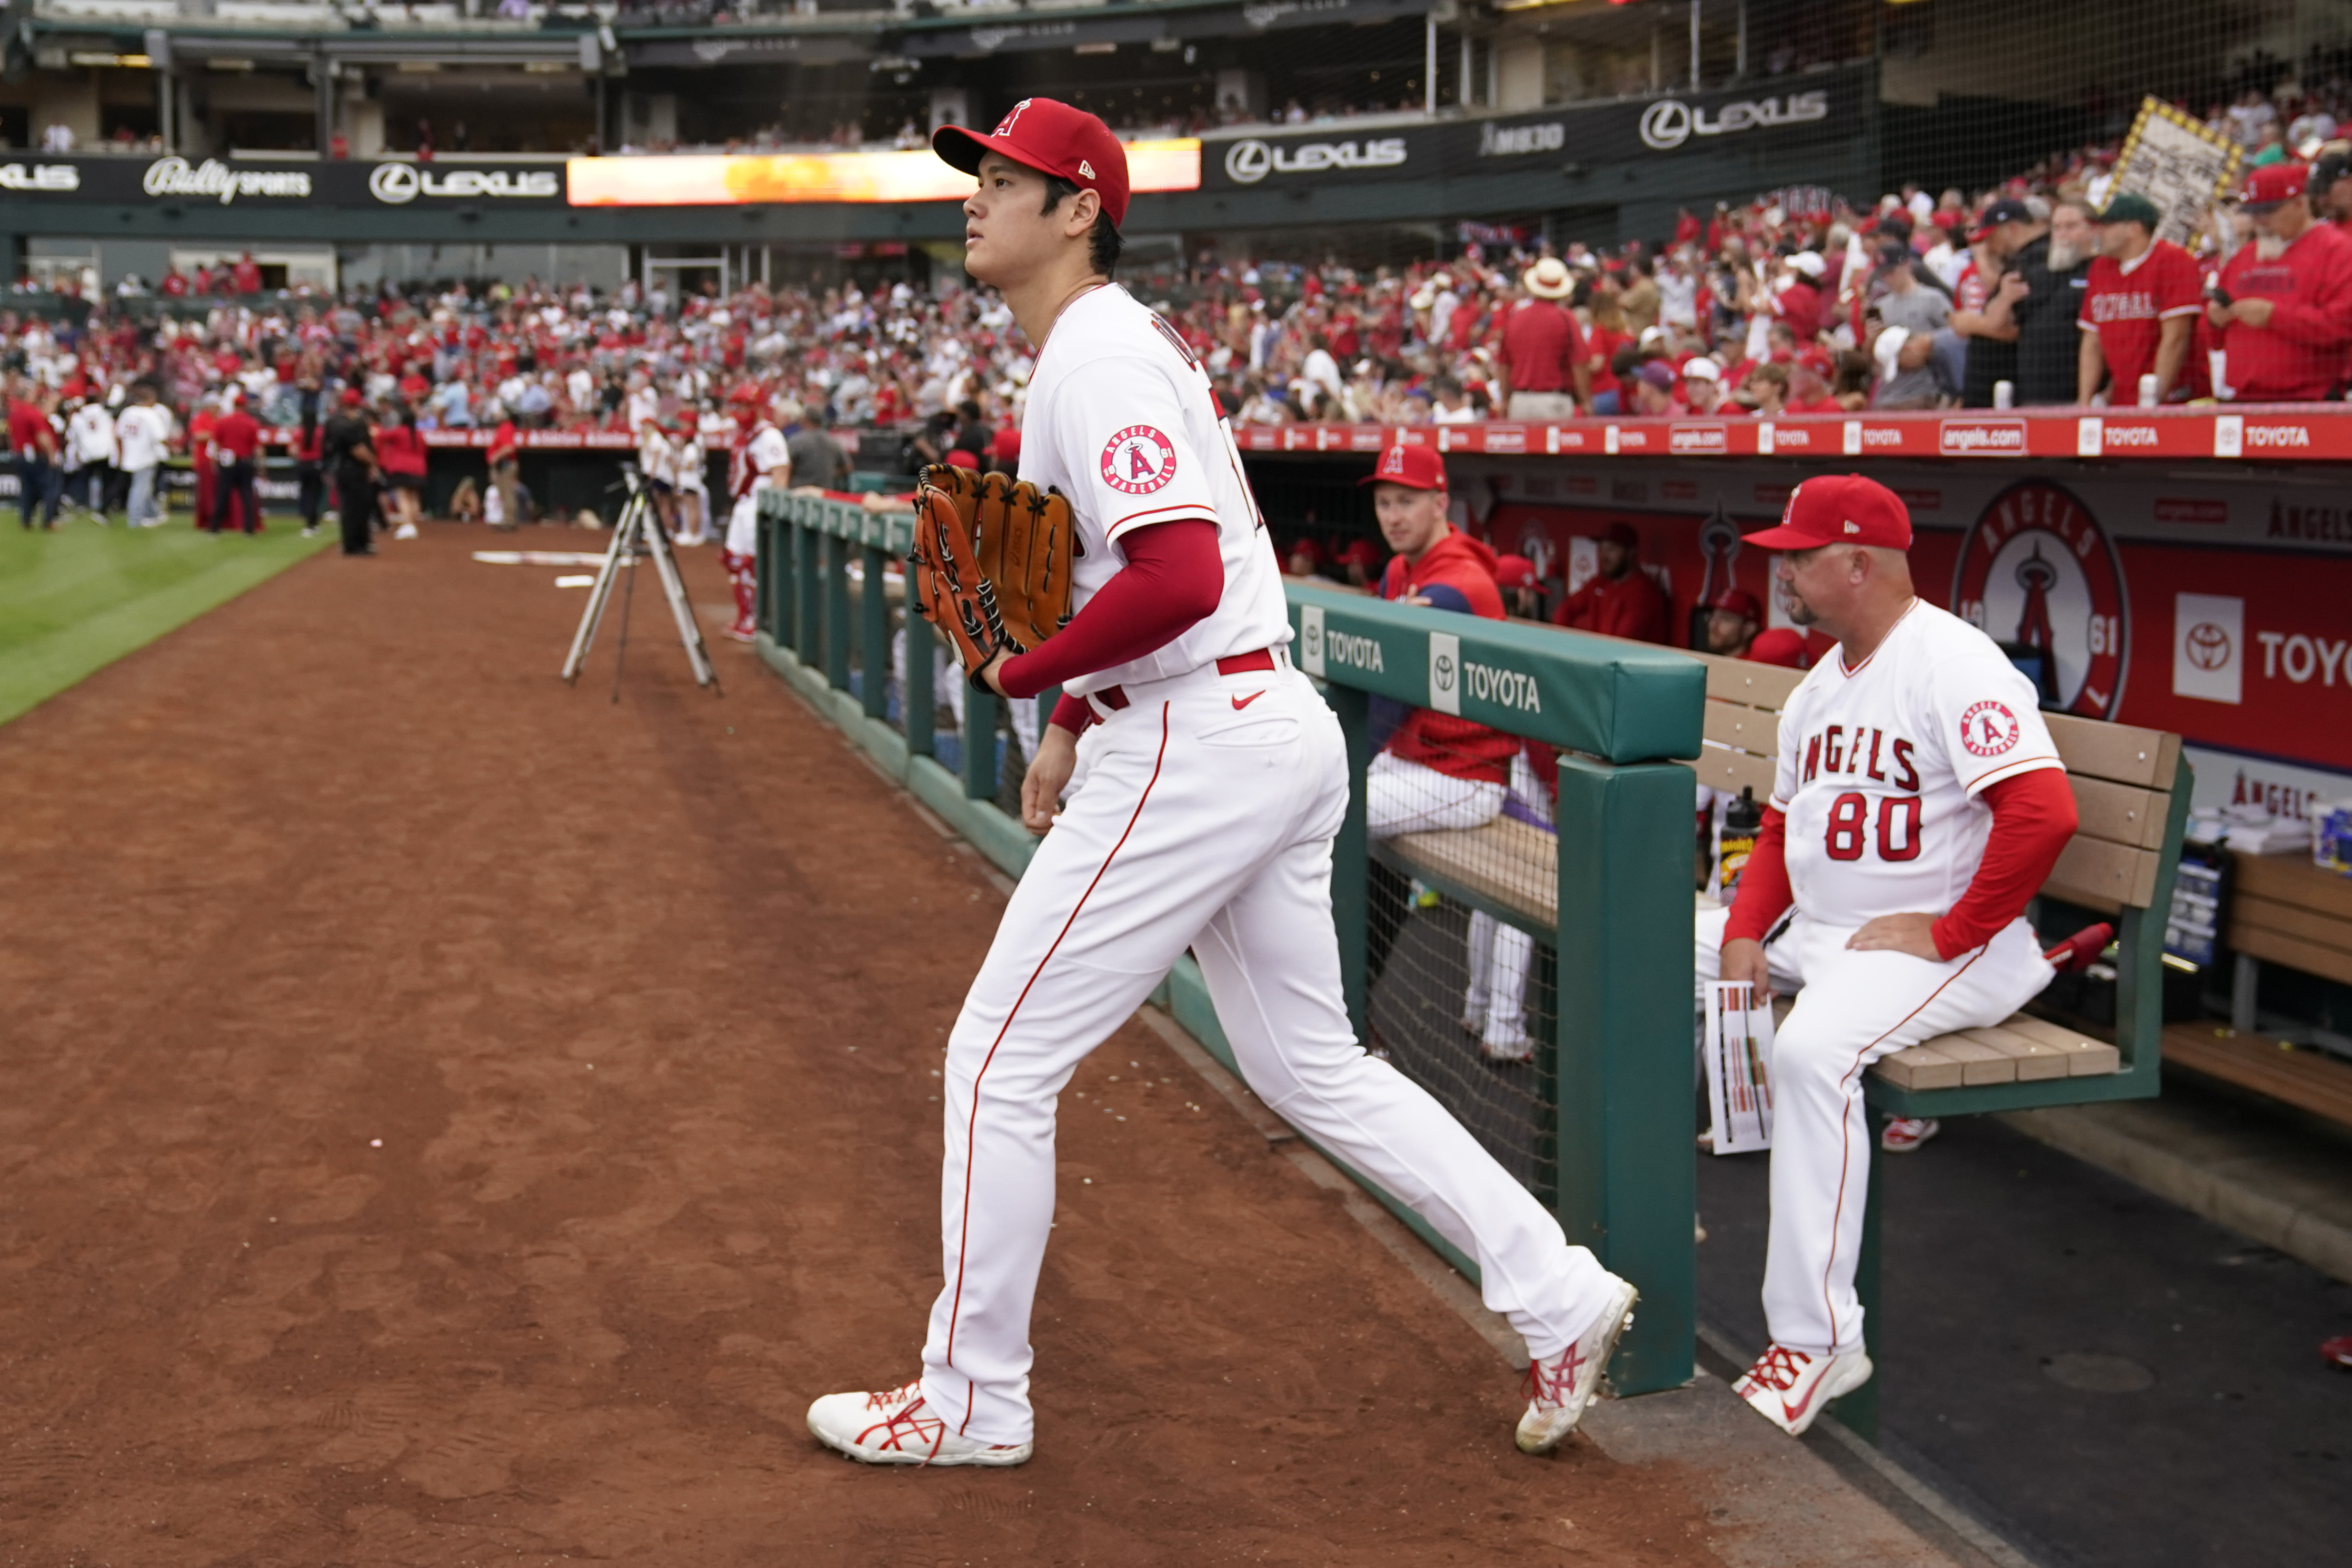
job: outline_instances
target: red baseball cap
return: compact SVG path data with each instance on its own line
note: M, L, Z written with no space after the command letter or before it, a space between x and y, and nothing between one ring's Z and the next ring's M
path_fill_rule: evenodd
M1803 633L1786 628L1773 628L1759 632L1751 642L1745 658L1749 661L1799 670L1806 669L1809 664L1808 646Z
M2284 161L2254 168L2241 188L2242 205L2249 212L2265 212L2305 194L2310 166L2299 162Z
M1443 458L1429 446L1399 444L1389 447L1382 454L1373 474L1359 481L1360 485L1388 483L1423 490L1446 490L1447 484Z
M1772 550L1804 550L1837 543L1908 550L1912 542L1912 528L1905 503L1885 486L1858 475L1822 476L1805 480L1792 489L1780 526L1745 536L1744 543Z
M1114 227L1123 223L1129 201L1129 178L1124 148L1104 122L1095 115L1050 98L1034 97L1018 101L991 133L983 137L959 126L942 125L932 134L933 152L958 171L976 175L982 157L993 152L1026 167L1070 181L1082 189L1095 189Z
M1501 555L1496 558L1493 570L1498 587L1505 589L1530 589L1539 586L1535 566L1528 559L1517 555Z
M1723 611L1742 616L1749 620L1760 622L1765 619L1761 604L1753 594L1744 590L1730 588L1720 591L1710 600L1707 607L1712 611Z

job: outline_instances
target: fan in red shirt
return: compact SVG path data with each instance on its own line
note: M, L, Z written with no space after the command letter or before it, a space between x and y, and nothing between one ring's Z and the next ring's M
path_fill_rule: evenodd
M2242 402L2331 401L2345 387L2347 350L2352 348L2352 237L2334 225L2315 222L2305 199L2306 165L2284 162L2256 168L2245 187L2242 209L2253 219L2257 238L2239 250L2221 271L2216 295L2207 302L2206 319L2221 335L2230 395Z
M1502 354L1508 390L1507 413L1514 419L1568 419L1590 406L1591 376L1580 328L1566 303L1575 284L1563 262L1546 256L1528 268L1521 279L1528 297L1510 307L1501 329Z
M1608 526L1598 543L1599 571L1562 602L1553 617L1557 624L1571 629L1660 643L1667 643L1668 605L1664 593L1637 564L1638 537L1631 525L1620 521Z
M260 449L261 426L245 408L242 392L232 390L224 395L228 408L213 427L210 444L214 453L216 474L208 532L223 533L232 520L231 501L242 506L242 529L247 536L258 533L261 524L256 484Z
M2161 216L2148 198L2128 191L2114 197L2096 218L2102 254L2092 262L2081 311L2082 345L2078 378L2078 402L2088 404L2105 379L2112 379L2107 401L2116 407L2137 404L2142 376L2156 376L2156 402L2167 402L2178 387L2186 395L2200 395L2188 360L2203 293L2199 265L2180 246L2153 236Z

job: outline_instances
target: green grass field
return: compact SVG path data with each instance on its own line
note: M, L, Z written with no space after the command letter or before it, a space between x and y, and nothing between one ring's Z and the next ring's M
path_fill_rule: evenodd
M214 537L196 533L182 515L162 528L136 530L63 519L55 532L26 531L17 527L13 504L0 517L0 723L6 723L96 671L328 546L330 538L303 539L295 522L276 518L262 535Z

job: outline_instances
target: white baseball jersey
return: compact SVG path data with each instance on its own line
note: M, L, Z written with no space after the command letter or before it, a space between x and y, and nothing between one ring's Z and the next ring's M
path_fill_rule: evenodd
M1044 345L1024 423L1022 476L1070 497L1084 549L1074 572L1081 603L1118 569L1121 535L1157 520L1214 518L1226 577L1219 609L1155 655L1071 684L1083 691L1123 684L1128 700L1085 731L1066 808L1029 862L955 1026L943 1071L942 1281L924 1352L924 1404L959 1435L994 1444L1030 1440L1031 1308L1054 1218L1055 1100L1077 1061L1129 1018L1182 952L1193 950L1242 1071L1255 1093L1323 1148L1404 1199L1480 1266L1484 1299L1526 1338L1531 1357L1557 1354L1612 1300L1611 1276L1433 1098L1358 1042L1345 1006L1330 901L1331 845L1350 798L1344 737L1330 706L1283 657L1224 673L1214 661L1286 643L1287 620L1275 560L1206 377L1174 334L1120 288L1099 287L1069 306Z
M1081 607L1125 562L1114 545L1128 529L1185 517L1216 521L1225 586L1217 610L1178 638L1146 657L1066 683L1072 694L1181 675L1223 657L1286 644L1291 636L1277 563L1208 376L1173 329L1115 283L1096 288L1064 309L1038 358L1024 417L1020 478L1068 496L1078 523L1072 608Z
M791 459L786 438L773 423L762 420L745 441L739 439L730 452L730 493L734 498L723 548L732 556L748 559L755 554L757 538L756 494L759 490L790 484Z
M641 474L647 479L668 483L673 477L674 460L671 445L656 424L649 422L638 427L638 462Z
M1976 873L1990 834L1992 812L1978 798L1988 786L2029 770L2063 767L2037 706L2036 690L1985 633L1946 612L1916 600L1875 651L1854 669L1836 652L1811 670L1784 706L1780 719L1778 771L1770 804L1786 815L1786 861L1797 908L1812 919L1845 927L1903 911L1943 914L1960 899Z
M674 459L675 483L679 490L691 493L703 493L707 488L707 455L698 435L689 435L677 445Z

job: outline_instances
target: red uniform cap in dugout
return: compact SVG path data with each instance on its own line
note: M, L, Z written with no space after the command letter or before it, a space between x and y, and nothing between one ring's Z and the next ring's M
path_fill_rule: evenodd
M1122 224L1129 203L1129 176L1124 147L1097 116L1050 98L1034 97L1019 101L987 136L946 124L935 131L931 143L937 155L956 169L976 175L982 158L992 152L1035 171L1067 180L1081 189L1095 189L1114 228Z
M1381 455L1373 474L1360 481L1360 485L1391 484L1422 490L1444 490L1447 488L1444 461L1434 450L1427 446L1397 444L1387 449Z
M1805 550L1837 543L1908 550L1912 541L1912 528L1905 503L1883 485L1857 475L1823 476L1803 481L1792 490L1780 526L1745 536L1744 543L1772 550Z
M1764 618L1761 605L1753 594L1744 590L1733 588L1721 591L1709 601L1708 608L1713 611L1722 611L1737 614L1759 623Z

